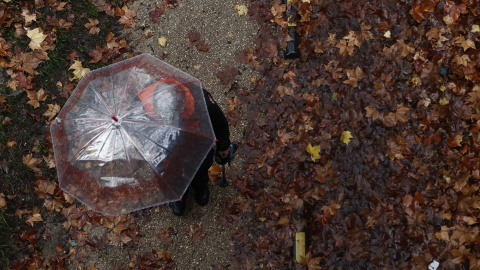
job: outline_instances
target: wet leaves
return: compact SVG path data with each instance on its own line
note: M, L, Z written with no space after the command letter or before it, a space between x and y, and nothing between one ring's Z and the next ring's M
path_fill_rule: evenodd
M237 76L238 72L237 68L232 66L226 65L223 70L218 71L216 74L217 78L221 79L220 80L220 83L228 89L232 89L231 88L235 82L235 77Z
M198 243L204 239L206 235L203 231L201 225L197 224L190 224L186 226L188 227L187 228L185 233L188 237L192 237L193 241Z
M249 179L237 179L236 185L247 198L252 189L258 191L257 198L250 208L255 214L253 228L247 232L269 244L269 260L278 259L286 268L291 258L272 247L281 241L281 235L299 216L305 219L311 242L309 256L320 259L312 267L364 268L392 266L410 268L426 268L435 258L445 268L470 267L479 261L478 250L472 250L478 230L478 209L473 210L471 201L478 187L478 121L479 117L477 92L479 81L476 59L480 29L475 19L480 11L473 2L414 1L402 6L394 2L375 1L364 4L346 0L336 4L306 1L283 4L259 0L250 4L249 14L261 27L254 48L236 56L241 63L260 63L260 67L253 65L263 76L250 91L258 94L254 102L247 105L246 150L243 154ZM294 18L300 38L301 59L287 60L271 52L272 42L283 49L288 38L284 29L284 14L286 10L297 12ZM257 262L268 257L261 248L237 243L239 250L253 253ZM414 251L427 242L431 250L420 254ZM389 10L389 14L384 16L368 10ZM316 156L315 146L321 148L321 155ZM247 97L239 96L243 102L251 101Z

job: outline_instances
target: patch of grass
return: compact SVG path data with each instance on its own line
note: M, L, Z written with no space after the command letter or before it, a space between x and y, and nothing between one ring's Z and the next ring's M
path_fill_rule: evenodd
M99 14L99 11L97 7L91 3L87 2L86 1L84 6L85 10L85 16L88 18L97 18Z
M43 61L36 70L40 74L36 76L41 80L45 80L48 76L49 77L57 70L65 67L68 63L66 58L69 49L68 42L69 37L67 31L63 29L57 30L58 35L55 44L56 45L54 50L48 53L50 60Z
M20 48L25 49L29 46L28 45L30 42L29 38L25 36L22 37L24 38L20 38L15 35L15 29L13 26L1 30L4 34L4 38L9 41L13 44L20 47Z
M5 213L4 212L0 212L0 236L1 234L0 243L0 259L8 263L8 258L10 257L11 247L8 241L7 235L9 235L10 231L10 227L7 222L5 217Z

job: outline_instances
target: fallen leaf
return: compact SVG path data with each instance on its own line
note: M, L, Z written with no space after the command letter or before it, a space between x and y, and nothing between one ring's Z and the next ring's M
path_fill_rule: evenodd
M211 45L207 44L206 44L204 40L201 40L195 44L196 47L199 51L208 52L210 48Z
M33 228L33 223L35 222L39 222L43 221L43 219L40 213L40 209L38 207L34 207L32 214L27 217L26 222L30 224Z
M165 12L164 8L160 8L156 6L155 5L155 9L149 12L149 16L151 19L153 23L159 23L160 21L160 16L164 14Z
M194 242L198 243L198 242L202 241L205 237L205 233L203 233L203 230L201 226L196 224L192 225L187 225L186 235L193 238Z
M69 70L73 69L74 77L70 80L80 79L88 72L91 70L87 68L83 68L82 64L80 61L76 60L75 59L74 64L72 64L69 68Z
M125 5L121 10L119 13L120 14L120 18L118 21L119 23L124 24L125 28L135 28L136 24L136 23L133 18L137 15L136 14L135 10L131 9L127 9L129 8Z
M347 69L347 74L348 80L345 80L344 83L349 85L353 88L355 88L358 84L358 82L359 80L364 78L365 76L362 70L357 66L355 70L349 69Z
M57 115L61 108L60 107L58 104L47 104L48 108L46 112L43 115L47 117L49 122Z
M0 193L0 208L8 206L7 205L7 203L6 202L4 193Z
M40 44L44 41L47 36L41 32L40 33L40 28L35 28L35 29L27 31L27 35L31 40L30 44L29 42L29 47L33 50L37 49L42 50L42 48Z
M350 139L354 138L351 133L350 131L343 131L341 136L340 141L341 141L346 144L348 145L350 141Z
M472 24L471 32L474 33L480 33L480 26L476 24L474 24L473 26Z
M231 88L235 82L235 77L237 76L238 72L237 68L232 66L226 65L224 68L224 70L221 70L216 73L216 77L220 79L220 82L221 84L229 89L231 89Z
M45 101L47 96L45 94L43 88L37 92L33 90L34 91L24 91L27 92L28 99L30 100L26 103L36 108L38 108L40 105L39 101Z
M201 34L195 31L193 31L188 33L187 32L186 37L189 38L190 43L192 43L196 41L200 40L201 36L199 35Z
M99 23L98 19L96 19L88 18L89 22L83 25L88 29L89 29L89 33L94 35L99 33L101 29L95 26L99 24Z
M12 148L13 148L16 143L16 141L12 139L8 139L7 143L7 147Z
M22 162L30 169L36 173L40 172L41 171L37 166L40 164L41 160L42 159L34 158L31 153L27 155L22 157Z
M25 21L26 26L27 25L31 23L32 21L36 21L37 17L35 13L31 14L30 13L28 9L26 8L22 10L22 14L20 14L24 17Z
M237 11L239 15L239 16L246 15L248 11L248 8L244 5L236 5L235 8Z
M5 125L10 125L11 123L11 118L9 117L5 117L2 122L2 125L7 126Z
M167 43L167 41L166 37L162 36L157 40L157 41L160 46L165 47L166 47Z
M319 145L313 147L310 143L305 150L311 155L311 159L315 162L318 159L320 159L320 155L319 154L321 150Z
M320 270L322 269L319 265L321 261L321 257L317 257L313 258L312 257L310 250L305 256L306 257L301 256L301 259L300 264L307 266L307 270Z
M445 97L444 97L439 100L439 104L443 106L443 105L447 105L449 104L449 100Z

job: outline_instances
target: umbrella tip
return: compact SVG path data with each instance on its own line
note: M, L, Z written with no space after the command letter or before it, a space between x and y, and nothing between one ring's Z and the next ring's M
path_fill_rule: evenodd
M111 115L111 118L116 122L118 122L118 118L114 115Z

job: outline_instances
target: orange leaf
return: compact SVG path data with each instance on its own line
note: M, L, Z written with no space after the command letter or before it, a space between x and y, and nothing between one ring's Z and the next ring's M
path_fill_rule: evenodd
M7 147L12 148L13 148L16 143L17 142L12 139L8 139L7 143Z
M0 208L5 207L7 205L6 202L4 193L0 193Z

